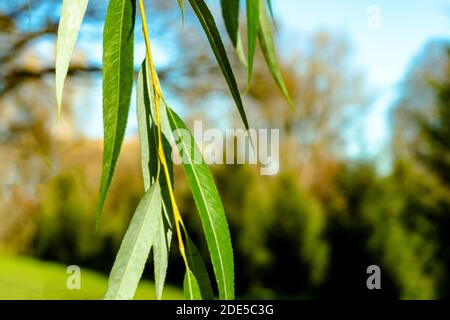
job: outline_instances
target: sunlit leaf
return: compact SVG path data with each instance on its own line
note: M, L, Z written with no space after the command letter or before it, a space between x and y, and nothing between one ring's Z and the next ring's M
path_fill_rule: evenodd
M248 86L250 86L253 70L253 66L254 58L256 50L256 44L258 36L259 24L259 9L261 0L246 0L247 20L248 47L248 56L247 61L248 67L247 65L248 71Z
M237 45L235 49L237 55L241 63L246 67L248 67L248 65L247 58L243 49L243 46L241 36L239 32L238 34Z
M194 140L187 127L175 112L167 108L169 120L174 133L180 137L175 141L183 159L183 167L187 176L189 185L198 209L210 253L214 271L219 290L219 295L220 299L234 299L234 267L232 247L228 225L222 203L212 176L207 166L202 160L202 156L195 143Z
M106 17L104 29L103 50L103 113L104 135L104 143L103 166L100 187L99 201L97 211L97 228L99 222L108 189L109 189L119 155L125 132L127 121L133 82L134 73L133 66L133 50L134 38L135 0L110 0Z
M202 300L202 298L198 283L192 271L188 270L187 270L185 274L183 286L184 288L184 293L185 299L190 300Z
M268 14L264 2L261 2L260 7L260 14L259 16L260 22L259 39L262 51L270 71L273 77L284 96L291 108L295 110L295 106L291 98L283 79L278 62L273 37L271 22Z
M216 58L228 85L234 99L242 120L246 129L250 129L239 90L224 46L218 30L216 24L212 15L204 0L189 0L189 1L201 24L204 30Z
M71 58L76 42L82 21L86 11L88 0L63 0L57 38L56 53L56 76L55 80L56 92L56 98L59 115L61 111L62 99L65 78L66 78Z
M105 299L114 300L125 300L133 298L137 287L140 280L149 254L155 237L158 230L157 226L158 220L161 216L162 202L159 184L155 183L145 194L138 206L134 214L127 231L124 237L114 263L109 279L107 291L105 295Z

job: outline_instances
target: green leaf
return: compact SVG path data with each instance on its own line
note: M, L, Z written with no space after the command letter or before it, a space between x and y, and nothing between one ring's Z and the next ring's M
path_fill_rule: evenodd
M185 274L183 286L184 288L184 295L187 300L202 300L202 298L198 283L192 271L188 270L187 270Z
M275 47L270 19L267 13L266 7L264 3L265 2L261 2L260 9L260 13L259 17L260 21L259 40L262 51L270 71L273 77L289 105L292 109L296 109L285 84L281 73L276 55Z
M202 160L202 156L196 145L192 135L187 127L175 112L168 108L167 111L172 131L179 136L175 141L181 157L183 158L183 165L201 220L210 253L214 271L218 286L220 299L234 299L234 267L232 246L227 222L223 206L212 176L207 166Z
M147 191L154 182L156 178L158 165L157 146L157 133L155 125L151 115L152 113L151 109L154 108L154 100L153 87L148 85L147 76L148 74L145 61L144 61L139 72L136 93L137 100L136 103L136 108L141 156L141 166L142 168L144 187Z
M161 196L159 184L155 183L145 194L138 206L131 221L128 229L124 237L114 263L109 279L107 291L105 295L105 299L112 300L125 300L133 298L137 287L140 280L149 254L155 237L158 230L157 225L158 219L161 215Z
M246 0L247 20L248 45L248 59L247 57L248 65L248 81L247 85L250 87L253 70L253 66L254 58L256 51L256 43L258 35L259 23L259 14L260 0Z
M98 227L105 200L114 172L119 155L125 132L127 121L134 75L133 60L134 29L135 9L135 0L110 0L106 17L104 29L103 50L103 105L104 139L103 169L101 179L99 201L97 211L97 227Z
M154 270L155 284L156 296L159 301L162 297L165 282L168 266L169 256L170 252L170 248L172 237L172 229L168 221L171 221L168 217L169 212L164 209L158 220L157 229L158 230L153 244Z
M249 125L238 87L224 46L215 22L211 13L204 0L189 0L190 3L202 26L209 41L212 49L228 85L229 88L234 99L242 120L246 129L249 130Z
M68 70L71 58L76 42L83 18L85 14L88 2L88 0L63 0L57 38L56 53L56 76L55 80L56 92L56 97L58 112L60 115L61 109L64 83Z
M244 51L241 37L240 33L238 33L237 45L235 49L236 53L237 56L242 64L246 67L248 67L248 64L246 56Z
M239 16L240 0L221 0L222 15L224 20L226 29L237 55L239 59L243 65L247 66L247 59L243 50L242 40L240 35L239 28Z
M141 66L138 78L137 89L137 108L138 127L141 151L141 160L145 190L148 190L157 178L158 159L157 150L157 131L156 122L154 117L155 107L154 96L149 67L148 63L144 61ZM161 190L163 201L163 210L157 224L157 231L153 246L154 268L156 297L161 300L167 271L171 240L172 239L171 214L172 209L166 181L165 175L160 175L160 182ZM171 129L165 112L161 114L164 121L160 121L164 129L164 133ZM170 157L166 157L172 179L173 179L173 165ZM165 140L166 154L171 154L170 144Z
M239 14L240 0L221 0L221 4L222 14L227 32L232 42L234 47L236 47L238 43L239 25Z
M141 126L144 130L145 127L156 126L156 116L154 96L153 85L153 80L151 75L150 66L145 59L141 66L141 67L138 79L138 121L139 126L139 118L143 119L147 122L145 124L141 121ZM170 126L165 107L160 107L160 114L161 130L164 137L172 137L172 130ZM170 143L166 138L164 145L166 156L171 154L171 147ZM147 139L145 130L140 131L140 137L146 140ZM170 168L171 165L171 157L168 157L167 160ZM164 101L161 98L160 105L164 105ZM155 147L157 143L157 137L155 134ZM145 159L149 158L147 155ZM146 115L143 114L145 111Z
M213 300L214 296L210 280L207 269L202 257L194 244L190 238L186 235L186 253L190 269L198 281L198 283L201 293L203 299L208 300Z

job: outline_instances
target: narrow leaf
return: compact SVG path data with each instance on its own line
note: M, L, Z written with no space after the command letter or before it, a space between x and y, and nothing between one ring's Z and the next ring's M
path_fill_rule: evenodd
M247 57L248 65L248 84L247 82L248 88L251 83L251 79L253 71L253 66L254 58L256 50L256 43L258 35L259 23L259 14L260 0L246 0L247 20L248 47L248 59Z
M192 272L196 278L201 292L202 298L206 300L213 300L214 296L210 280L207 269L202 257L194 244L190 238L186 234L186 252L189 266Z
M156 127L152 118L151 108L154 108L154 98L152 85L148 87L146 67L146 63L144 62L139 73L136 92L137 101L136 102L136 108L141 156L141 165L142 169L144 186L145 190L149 189L156 179L158 163L157 148L157 134Z
M198 283L192 271L188 270L187 270L185 274L183 286L184 288L184 295L187 300L202 300L202 298Z
M238 40L239 26L239 14L240 0L221 0L221 4L222 14L227 32L232 42L234 47L237 47Z
M281 73L276 55L271 24L264 2L261 2L260 9L260 22L259 39L261 48L266 61L268 65L270 71L273 77L289 105L292 109L296 109L285 84Z
M159 301L162 297L163 291L167 272L172 234L172 229L168 222L169 220L167 216L168 212L164 209L158 220L157 227L157 232L154 241L153 246L154 268L155 284L156 296Z
M236 53L237 56L241 63L246 67L248 67L248 65L247 58L243 49L243 46L241 36L239 32L238 34L237 45L235 49Z
M154 117L155 107L153 88L148 63L144 61L138 76L137 93L137 107L138 127L141 150L141 160L145 190L148 190L157 178L158 159L157 152L157 131L156 122ZM157 231L153 246L155 284L156 298L161 300L168 266L168 260L172 235L172 231L170 215L172 209L166 182L165 175L160 175L160 180L161 192L163 200L163 209L157 222ZM166 113L164 112L164 121L161 121L165 132L170 129ZM173 166L171 158L167 157L170 174L173 180ZM170 144L165 140L165 146L166 154L171 153Z
M243 49L242 41L239 30L239 16L240 0L221 0L222 15L223 17L226 29L238 57L241 63L245 66L247 66L247 59Z
M223 206L212 176L207 166L202 160L202 156L196 145L192 135L187 127L175 112L167 108L168 117L174 134L178 135L178 140L175 141L183 161L183 165L200 217L210 253L214 271L219 290L219 295L220 299L234 299L234 267L232 246L227 222Z
M85 14L88 2L88 0L63 0L57 38L56 53L56 77L55 81L56 91L56 97L58 112L60 115L61 109L64 83L68 70L71 58L76 42L83 18Z
M105 295L105 299L112 300L125 300L133 298L137 287L140 280L149 254L157 231L157 227L158 219L161 215L161 197L159 184L155 183L145 194L138 206L122 242L111 272L109 279L107 291Z
M153 80L151 74L150 67L146 60L142 63L138 80L142 78L142 91L146 89L146 92L142 92L142 95L145 95L145 101L144 99L137 97L144 103L148 105L145 107L146 117L146 121L150 123L146 124L149 126L153 125L156 126L156 116L154 96L153 86L154 86ZM172 134L172 130L170 126L165 107L160 107L160 115L161 129L163 136L171 138ZM168 154L171 155L171 147L169 141L166 140L167 144L164 144L166 155ZM161 98L160 105L162 106L164 102ZM139 80L138 82L138 91L139 89ZM167 159L169 162L172 159ZM145 108L140 108L143 110Z
M106 17L104 29L103 50L103 107L104 141L103 169L101 179L99 201L97 211L97 227L98 227L105 200L114 172L119 155L125 132L128 116L134 74L133 63L134 26L135 12L135 0L110 0Z
M234 99L242 120L246 129L248 130L249 126L239 90L224 46L215 22L211 13L204 0L189 0L189 1L203 28L209 41L215 56L223 73L232 95Z

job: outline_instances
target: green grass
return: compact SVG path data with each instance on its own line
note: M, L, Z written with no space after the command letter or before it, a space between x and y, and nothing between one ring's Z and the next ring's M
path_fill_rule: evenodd
M103 275L81 268L81 288L78 290L69 290L66 285L66 281L70 275L66 273L66 266L55 263L45 262L30 258L5 256L0 256L0 300L11 299L28 299L37 300L44 299L53 300L102 299L107 287L107 278ZM150 300L155 299L154 287L153 283L146 281L141 281L135 297L135 299L141 299ZM178 299L183 299L183 294L181 290L167 285L164 291L163 299L173 300Z

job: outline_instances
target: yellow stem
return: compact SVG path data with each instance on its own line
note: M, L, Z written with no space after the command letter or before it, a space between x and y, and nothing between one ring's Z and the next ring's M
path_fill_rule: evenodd
M169 171L162 143L162 136L160 127L161 119L160 115L159 102L162 95L156 71L154 65L152 57L151 49L146 20L145 11L143 0L139 0L142 22L142 28L146 45L146 50L147 60L149 64L152 78L155 104L156 122L158 133L158 158L163 168L167 183L170 198L172 206L175 226L179 245L179 249L187 269L189 268L185 252L185 248L180 229L180 223L183 223L176 201L174 194Z

